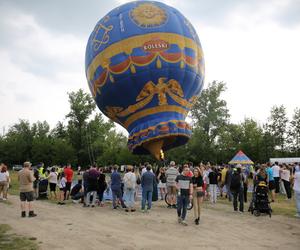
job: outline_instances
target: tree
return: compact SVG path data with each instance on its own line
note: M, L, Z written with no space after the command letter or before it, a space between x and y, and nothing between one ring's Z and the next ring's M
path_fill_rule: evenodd
M288 117L287 119L286 111L285 107L282 105L278 107L276 106L272 107L270 116L268 119L268 129L269 133L273 136L275 146L276 146L280 147L281 151L281 153L283 153L285 149L285 145L287 133Z
M88 120L95 109L95 103L89 94L85 93L81 88L77 92L73 92L69 93L70 112L65 117L69 119L68 122L68 133L69 139L73 147L76 151L77 157L77 163L81 165L86 164L89 160L87 149L87 142L86 138L87 130L87 126Z
M292 141L292 150L295 152L296 156L300 156L300 108L296 108L294 111L294 114L291 122L290 123L290 133Z

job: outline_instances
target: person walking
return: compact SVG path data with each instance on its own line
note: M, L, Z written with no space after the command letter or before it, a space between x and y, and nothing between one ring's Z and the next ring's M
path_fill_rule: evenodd
M192 178L188 176L190 170L189 170L188 166L184 166L182 174L177 176L175 180L177 189L178 190L177 203L177 209L178 223L182 223L181 224L186 226L188 225L186 221L187 207L189 203L193 198L193 187Z
M195 167L192 179L193 189L193 199L194 211L194 215L195 221L194 221L196 225L199 225L201 210L201 205L203 201L204 194L203 189L203 178L200 169L197 167Z
M218 177L218 173L216 171L215 165L211 167L211 172L208 174L210 195L210 200L212 204L215 204L217 201L217 195Z
M33 201L34 199L33 189L33 185L34 177L32 172L30 168L32 164L29 162L24 162L23 167L23 169L18 172L18 180L20 188L20 192L21 210L21 217L26 217L26 205L28 205L28 208L29 212L28 217L34 217L38 215L34 213Z
M1 164L0 175L0 199L4 200L5 202L7 199L7 191L9 186L10 180L9 173L7 169L7 166L3 164ZM2 199L1 197L1 193L3 193Z
M241 168L236 168L233 170L233 174L231 180L230 189L233 195L233 205L234 211L238 211L238 199L239 201L239 210L241 213L244 212L244 207L243 188L243 178L241 174Z
M118 171L118 166L116 165L113 166L113 171L111 175L111 187L113 199L113 209L117 209L117 198L121 203L122 208L126 208L126 206L124 202L122 197L121 184L121 177Z
M152 206L152 202L153 186L155 182L156 177L155 176L151 171L152 168L150 164L149 163L146 167L146 172L142 175L141 180L142 193L142 197L141 208L142 212L150 211ZM147 203L147 210L146 207L146 201Z
M167 169L166 174L166 182L168 197L168 203L171 205L168 205L168 208L176 208L176 184L175 180L179 173L176 167L176 165L174 161L171 161L170 163L170 167Z
M130 212L135 212L135 197L136 179L136 175L132 172L134 171L133 166L129 165L128 165L126 169L127 173L125 174L123 179L124 185L124 193L125 203L127 208L124 210L127 212L132 211Z

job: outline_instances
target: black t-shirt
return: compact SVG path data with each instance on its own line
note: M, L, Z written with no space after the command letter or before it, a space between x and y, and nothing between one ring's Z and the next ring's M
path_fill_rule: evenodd
M192 181L193 185L197 185L197 187L202 187L203 185L203 179L201 175L197 177L193 176L192 179Z
M76 184L72 189L70 195L73 196L74 196L79 192L82 187L82 185L80 184Z
M166 177L165 173L161 173L160 178L159 178L162 183L166 183Z
M216 172L212 171L213 172L210 172L208 176L209 180L209 184L218 184L218 174Z
M182 196L188 196L190 194L189 191L190 185L192 182L192 178L187 176L179 175L177 176L175 181L179 184L180 190Z

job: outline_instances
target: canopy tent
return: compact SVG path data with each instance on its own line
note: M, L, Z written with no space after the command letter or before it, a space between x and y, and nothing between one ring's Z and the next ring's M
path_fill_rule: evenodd
M232 159L229 163L230 164L237 164L246 165L250 165L254 164L253 161L252 161L240 150Z

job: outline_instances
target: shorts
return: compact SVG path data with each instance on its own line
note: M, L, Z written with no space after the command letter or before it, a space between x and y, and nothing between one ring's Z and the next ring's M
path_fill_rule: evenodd
M159 182L158 184L158 188L166 188L166 183Z
M66 187L62 187L64 188L59 188L61 192L62 191L65 192L66 191Z
M275 181L273 180L271 181L269 181L269 190L274 190L275 188Z
M34 196L32 191L30 192L20 192L20 199L23 203L25 201L32 202L34 200Z
M71 189L71 185L72 183L71 182L67 182L66 184L65 191L70 191Z
M167 189L168 194L172 195L176 195L177 193L177 191L176 186L168 186Z
M33 184L33 188L35 189L39 188L38 187L39 180L34 180Z
M56 190L56 185L58 184L54 183L49 183L50 187L50 192L55 192Z
M204 197L204 192L200 191L197 191L196 195L198 196L196 197Z

